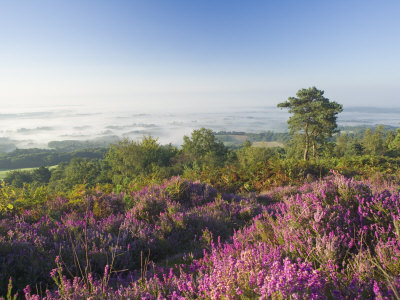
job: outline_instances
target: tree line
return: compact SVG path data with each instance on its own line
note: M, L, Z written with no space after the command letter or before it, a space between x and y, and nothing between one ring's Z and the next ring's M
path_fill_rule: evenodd
M253 147L251 141L245 142L240 148L232 149L226 147L210 129L203 128L193 131L190 136L184 136L181 147L159 144L158 140L150 136L145 136L140 142L124 139L106 149L92 149L88 152L80 152L64 153L66 161L62 162L53 170L42 167L31 172L25 171L10 172L3 181L18 188L27 183L39 185L44 184L56 192L69 190L76 185L82 185L93 187L99 184L125 188L179 175L195 180L200 179L209 182L215 182L222 187L237 181L236 187L242 187L250 180L247 190L260 189L268 184L291 183L293 178L310 175L319 176L333 168L354 164L353 171L370 163L376 166L376 157L384 157L378 164L396 166L400 155L400 131L387 130L382 126L378 126L374 129L367 128L363 134L347 132L339 134L336 121L337 116L342 110L342 106L324 97L324 92L314 87L300 90L295 97L291 97L285 102L278 104L278 107L287 108L292 114L288 122L291 135L284 147L267 148L263 147ZM37 157L56 154L52 152L35 150ZM19 150L17 157L22 161L27 152ZM73 157L85 153L89 156ZM49 160L43 160L47 166ZM308 162L302 165L301 161Z

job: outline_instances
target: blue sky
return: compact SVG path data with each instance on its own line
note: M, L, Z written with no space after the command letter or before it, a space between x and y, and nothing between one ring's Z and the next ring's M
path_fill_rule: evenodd
M259 105L273 106L295 94L298 89L315 85L324 90L327 97L344 105L383 106L400 106L400 1L266 1L208 0L78 1L6 1L0 0L0 104L37 105L95 104L110 103L135 107L208 107Z

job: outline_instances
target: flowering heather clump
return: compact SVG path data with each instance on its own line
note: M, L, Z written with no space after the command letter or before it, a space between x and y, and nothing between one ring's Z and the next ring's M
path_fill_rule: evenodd
M381 286L380 293L387 296L393 296L397 294L400 270L399 266L400 250L399 222L400 202L399 192L390 192L386 190L372 193L379 188L336 175L314 184L311 192L308 184L299 189L300 194L284 196L282 202L270 205L262 218L257 218L253 226L241 237L255 240L260 239L282 250L285 256L294 259L300 258L309 262L324 275L327 282L327 295L337 298L371 297L375 291L374 287Z
M227 238L233 234L233 230L244 226L256 215L262 212L262 206L255 201L238 197L231 201L224 200L215 190L204 184L188 182L179 178L174 178L159 186L152 186L130 195L131 203L127 204L127 195L106 194L90 195L77 199L67 199L57 198L46 204L52 209L51 214L43 214L39 219L31 217L32 211L24 213L10 213L0 220L0 295L5 293L9 278L13 278L13 286L20 289L28 285L55 288L53 281L48 275L56 266L54 262L57 255L61 257L65 274L70 278L75 276L86 277L91 273L94 281L102 276L106 265L112 265L113 281L116 274L125 279L135 277L135 270L140 270L143 255L154 261L168 260L168 263L181 262L185 252L191 252L195 256L201 255L201 249L208 246L212 240L218 236ZM41 206L40 211L45 212L48 208ZM120 270L127 271L115 273Z
M400 297L400 188L393 183L387 184L388 189L346 178L337 173L321 181L307 184L295 190L291 188L278 189L264 196L261 205L254 200L231 196L224 199L207 186L175 179L132 195L127 211L97 219L90 211L83 214L67 212L58 220L44 219L37 223L28 224L20 217L10 217L11 226L1 222L2 245L13 245L17 250L20 242L35 250L26 254L33 259L46 258L47 270L55 284L40 295L33 295L29 286L24 291L27 299L87 299L300 299L395 299ZM87 266L87 273L81 274L74 269L74 257L68 257L68 251L76 252L83 269ZM147 259L139 266L138 252L146 253L150 249L150 259L157 263L152 265ZM58 256L57 249L61 249L61 256L54 265L49 258ZM89 253L89 265L85 265L85 244ZM124 267L132 271L125 274L114 272ZM135 207L136 203L142 207L145 213ZM178 254L179 260L168 261ZM202 258L199 252L200 247L204 247ZM265 206L269 197L273 198L270 204ZM5 272L10 270L5 260ZM226 241L214 239L218 235ZM63 239L72 236L72 242ZM50 243L58 243L56 248Z

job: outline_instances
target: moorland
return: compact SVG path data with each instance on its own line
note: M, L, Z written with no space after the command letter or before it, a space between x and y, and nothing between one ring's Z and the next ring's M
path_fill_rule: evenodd
M369 299L400 299L400 131L382 126L337 128L335 117L342 109L325 100L326 108L324 118L316 118L322 111L320 106L311 117L312 122L307 125L307 118L289 119L289 133L214 132L203 127L184 137L182 146L161 145L156 138L145 136L139 141L124 139L105 147L87 147L69 142L59 143L57 149L22 149L0 155L1 169L6 170L0 189L0 294L6 298L47 299ZM281 107L292 109L293 116L299 116L289 98ZM297 99L304 97L300 92ZM26 170L9 169L31 168Z

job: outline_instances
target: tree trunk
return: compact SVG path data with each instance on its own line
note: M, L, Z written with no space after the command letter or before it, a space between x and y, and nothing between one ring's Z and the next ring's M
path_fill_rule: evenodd
M306 136L306 141L304 153L304 159L306 162L308 155L309 149L309 145L308 136Z
M305 143L304 158L305 162L307 160L309 149L309 142L308 125L310 124L306 124L305 129Z
M314 139L312 144L313 154L314 159L316 156L316 143Z

